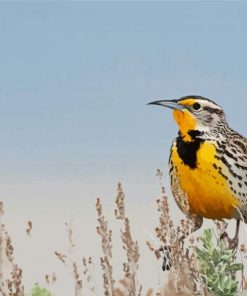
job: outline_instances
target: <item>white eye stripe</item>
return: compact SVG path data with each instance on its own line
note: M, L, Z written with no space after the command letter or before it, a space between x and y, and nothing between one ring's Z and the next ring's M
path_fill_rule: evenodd
M211 109L216 109L214 110L218 109L216 110L222 110L222 108L216 104L210 101L204 100L198 100L198 102L201 106L203 110L203 108L207 108L207 107Z

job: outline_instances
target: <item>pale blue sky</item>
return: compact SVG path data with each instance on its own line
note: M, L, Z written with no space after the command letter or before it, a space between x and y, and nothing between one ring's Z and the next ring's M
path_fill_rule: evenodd
M200 94L212 98L224 107L231 125L236 129L247 135L246 117L247 93L247 3L237 2L121 2L57 2L0 2L0 9L0 151L0 182L31 182L37 180L47 181L58 180L63 182L76 180L93 186L94 182L107 184L136 179L141 183L154 182L154 172L157 167L165 169L171 141L178 131L169 110L147 106L146 103L157 98L175 98L189 94Z

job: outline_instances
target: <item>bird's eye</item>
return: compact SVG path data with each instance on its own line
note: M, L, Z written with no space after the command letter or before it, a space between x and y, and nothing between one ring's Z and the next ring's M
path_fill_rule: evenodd
M194 111L195 110L199 110L201 107L202 106L198 103L194 103L193 106Z

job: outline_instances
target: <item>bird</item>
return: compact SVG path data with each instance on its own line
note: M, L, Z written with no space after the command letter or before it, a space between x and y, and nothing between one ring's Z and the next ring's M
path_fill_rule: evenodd
M195 221L193 232L201 227L203 223L203 218L218 220L229 219L236 219L236 229L234 237L230 239L225 231L221 236L221 239L226 238L229 244L229 248L234 249L238 246L239 237L240 220L247 224L247 139L239 133L235 131L229 126L223 109L216 103L212 100L202 96L196 95L187 95L178 99L164 100L159 100L148 103L150 105L157 105L169 108L173 110L173 116L178 126L178 136L173 140L170 151L169 164L169 170L171 190L178 207L187 215Z

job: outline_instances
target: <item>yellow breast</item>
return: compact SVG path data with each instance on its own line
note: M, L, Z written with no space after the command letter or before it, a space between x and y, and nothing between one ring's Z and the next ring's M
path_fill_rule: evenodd
M216 149L215 143L211 142L203 142L197 152L197 164L195 168L192 168L188 165L184 164L179 155L177 149L176 144L172 147L171 154L171 162L174 169L172 170L177 172L175 177L179 178L179 182L182 189L187 195L190 208L192 213L207 218L216 219L231 218L233 213L234 207L238 206L238 202L230 188L227 178L229 173L223 163L215 159ZM222 174L217 171L220 166Z

